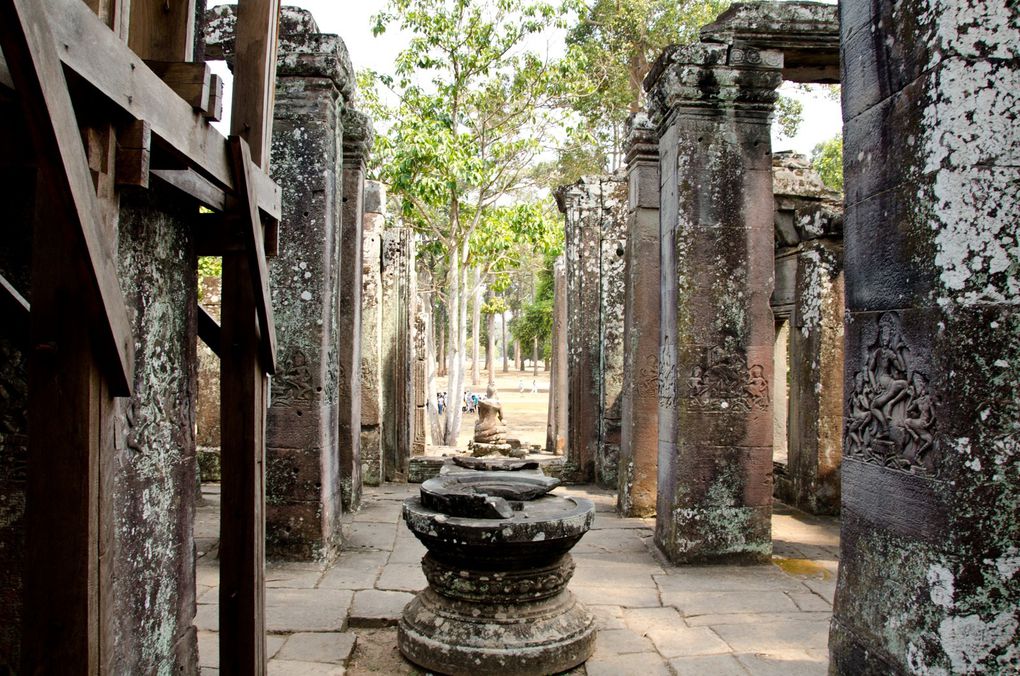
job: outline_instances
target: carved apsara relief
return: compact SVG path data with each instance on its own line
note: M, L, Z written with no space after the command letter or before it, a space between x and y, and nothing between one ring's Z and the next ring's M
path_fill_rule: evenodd
M691 408L699 410L748 412L754 410L767 411L770 403L769 385L764 368L761 364L748 364L746 357L741 351L728 350L720 346L714 346L704 351L702 363L693 366L686 380L686 401Z
M313 397L312 371L308 364L307 357L303 351L296 349L282 365L273 381L273 404L284 406L297 406L311 401Z
M901 334L899 317L893 312L887 312L878 319L876 342L868 349L865 367L856 373L848 401L849 412L844 435L844 451L846 455L884 466L926 476L935 476L938 446L935 434L935 402L929 390L929 377L913 368L910 351Z

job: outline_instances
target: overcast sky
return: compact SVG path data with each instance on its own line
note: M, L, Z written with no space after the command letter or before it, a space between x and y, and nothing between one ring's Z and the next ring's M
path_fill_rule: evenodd
M386 0L283 0L284 4L297 6L310 10L322 32L340 34L347 46L354 66L357 70L368 68L382 72L390 72L396 56L406 43L406 36L391 29L378 38L373 37L371 30L371 17L379 12L386 4ZM842 123L839 102L830 100L825 95L806 96L797 91L789 91L787 84L784 90L801 99L804 105L804 121L798 134L794 139L773 138L774 151L792 149L807 155L817 143L833 137L840 131ZM550 45L550 49L555 53L561 50L562 46ZM222 3L209 0L209 6Z

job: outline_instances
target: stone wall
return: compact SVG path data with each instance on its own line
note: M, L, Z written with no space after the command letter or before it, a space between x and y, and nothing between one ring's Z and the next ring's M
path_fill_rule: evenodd
M1020 10L1009 0L879 1L841 4L846 197L845 246L847 324L841 556L830 644L833 673L1016 673L1020 667L1020 430L1020 252L1016 245L1020 151Z
M196 407L197 453L201 481L220 481L220 367L219 358L203 341L197 340L198 382ZM205 276L199 275L199 303L219 323L222 291L222 276Z
M785 431L775 435L776 453L774 493L779 500L814 514L834 514L839 512L839 470L842 453L841 443L843 387L843 281L842 206L839 194L827 190L805 157L789 153L777 153L773 161L774 177L776 249L775 288L771 301L777 323L787 322L786 343L775 348L784 350L789 373L777 363L773 392L777 415L784 415Z
M382 330L382 233L385 226L386 197L383 184L375 181L367 181L365 185L362 253L361 356L361 474L364 485L379 486L384 480L382 441L384 422L383 414Z
M607 487L616 487L619 457L621 401L623 379L623 322L626 184L622 176L581 178L576 184L562 187L557 191L557 202L565 217L566 236L567 386L568 427L566 476L573 482L595 481Z

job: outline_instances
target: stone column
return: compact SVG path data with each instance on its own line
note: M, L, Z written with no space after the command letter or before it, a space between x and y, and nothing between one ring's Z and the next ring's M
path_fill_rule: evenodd
M908 4L882 0L841 4L846 190L845 250L847 319L841 557L830 643L833 673L1015 673L1020 662L1020 431L1020 251L1017 247L1018 171L1020 164L1020 30L1016 6L1004 0L977 3L963 0Z
M546 450L557 455L563 455L566 451L568 433L567 412L568 401L567 348L567 332L566 273L565 261L562 256L554 263L554 294L552 344L552 365L550 377L549 416Z
M338 281L340 265L342 151L340 143L344 105L352 90L351 68L345 47L338 36L307 31L284 34L282 27L273 126L272 177L283 189L280 254L269 263L277 328L279 369L272 381L271 404L267 419L266 554L271 558L331 560L338 550L342 509L337 438L340 388L338 342ZM302 10L287 10L293 14L308 15Z
M367 158L371 148L374 134L370 119L358 111L348 108L343 115L343 181L341 217L339 289L337 338L338 346L338 440L342 502L344 510L355 510L360 506L362 481L361 472L361 383L362 243L364 178Z
M619 175L601 179L601 216L599 326L599 438L596 453L595 480L600 486L614 489L618 487L624 364L625 255L627 236L627 184Z
M362 268L361 329L361 473L363 485L379 486L384 479L382 444L383 427L382 370L382 310L381 247L382 233L385 226L385 189L382 183L366 180L364 194Z
M773 284L773 214L770 118L781 80L782 54L771 51L702 44L669 48L655 65L649 79L652 117L659 122L661 189L661 305L659 399L659 441L656 543L672 562L767 561L771 553L772 429L770 389L774 325L769 302Z
M405 481L411 450L414 408L413 368L414 268L414 249L413 234L408 228L388 228L382 232L382 336L383 418L386 422L383 431L383 464L385 481Z
M430 325L430 305L427 299L420 296L418 292L418 272L411 270L416 282L411 298L414 305L413 340L413 398L414 402L413 415L413 427L411 445L411 456L425 455L426 441L428 393L427 388L427 364L429 357L427 346L427 332Z
M617 509L624 516L647 517L655 514L656 504L658 433L657 423L658 411L657 387L659 344L660 280L659 257L659 167L658 145L653 126L645 114L639 114L631 120L627 147L628 201L628 225L624 322L624 369L619 483Z
M778 425L776 434L774 495L784 502L815 514L836 514L839 510L839 472L841 456L843 381L843 286L842 205L840 195L827 189L805 156L779 152L774 159L774 183L776 248L775 287L772 304L778 325L785 320L786 342L777 337L774 388L774 416Z

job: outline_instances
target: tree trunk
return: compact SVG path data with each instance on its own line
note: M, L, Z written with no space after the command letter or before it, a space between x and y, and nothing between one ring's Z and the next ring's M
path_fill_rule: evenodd
M495 315L491 312L487 317L488 340L487 341L487 360L488 384L495 387Z
M426 340L426 358L425 362L426 374L427 399L428 405L426 411L429 423L431 443L435 445L443 445L443 437L441 416L438 410L438 393L436 385L436 373L437 367L434 323L434 308L430 301L426 306L428 310L426 317L427 325L425 330Z
M533 339L533 374L537 379L538 369L539 341L537 335Z
M480 349L481 307L481 292L479 283L480 273L476 268L473 278L474 290L472 297L472 343L471 360L472 386L476 387L480 385L479 355Z
M461 252L459 247L452 246L449 256L448 286L449 291L447 347L448 363L448 405L440 425L444 445L455 446L462 416L461 406L463 383L464 348L466 343L466 315L467 299L463 297L465 292L466 273L461 268Z
M514 340L514 353L515 371L519 372L523 370L523 362L521 352L521 345L519 340Z
M506 327L506 314L505 312L501 314L502 348L502 355L503 359L502 372L507 373L509 369L508 356L508 349Z

